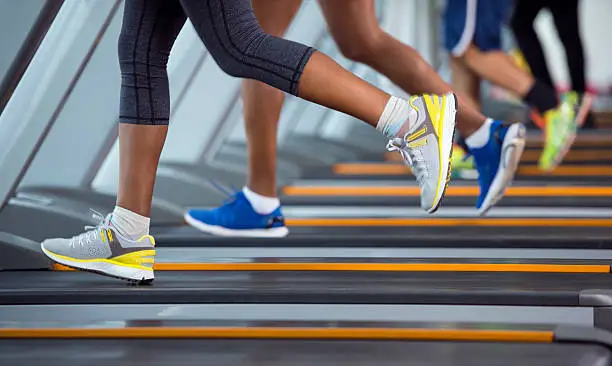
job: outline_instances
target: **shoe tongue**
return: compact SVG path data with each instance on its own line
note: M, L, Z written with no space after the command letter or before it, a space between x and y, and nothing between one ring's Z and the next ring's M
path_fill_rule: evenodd
M110 214L108 214L104 219L102 223L102 225L111 227L116 229L117 228L113 225L112 218L112 213Z

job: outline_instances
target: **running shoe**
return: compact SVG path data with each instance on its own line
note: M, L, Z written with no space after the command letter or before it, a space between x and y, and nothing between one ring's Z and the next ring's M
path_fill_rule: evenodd
M453 170L454 171L463 169L467 169L471 170L475 169L475 166L473 156L468 152L461 146L456 144L453 149L452 157L451 159Z
M591 109L593 102L593 96L588 93L580 94L574 91L570 91L562 94L561 96L561 100L568 102L572 107L575 112L575 123L577 124L578 128L582 128L584 126Z
M251 237L284 237L288 235L289 231L285 224L283 215L280 207L271 213L266 215L259 214L255 210L242 191L233 195L226 203L219 207L211 210L197 209L191 209L184 214L184 218L187 223L198 230L215 235L222 236Z
M525 145L525 129L524 125L520 123L516 123L509 126L505 126L499 121L492 121L490 128L490 135L489 140L482 148L474 148L470 151L474 159L478 175L478 181L480 190L476 206L481 216L487 213L503 196L507 187L512 183L514 176L519 164Z
M451 176L451 157L453 146L456 119L457 101L456 96L450 92L442 96L430 95L413 96L408 101L417 113L417 125L411 128L412 132L407 133L402 137L392 139L387 146L388 151L399 151L405 164L411 167L420 188L421 196L421 207L429 213L434 213L438 208L444 195Z
M155 239L150 235L145 235L136 240L131 240L121 235L111 222L111 214L109 214L95 227L86 227L86 232L68 239L61 238L47 239L41 243L42 252L54 262L75 269L97 273L125 280L137 284L143 284L153 282L154 276Z
M544 148L539 160L539 166L541 170L549 172L554 170L563 160L575 140L577 132L584 120L588 111L582 104L589 102L586 100L582 100L576 93L570 92L562 95L560 103L558 107L545 113L544 118L546 122Z
M454 146L451 160L452 168L451 181L452 179L473 180L477 180L478 174L476 170L473 156L469 152L465 147L461 145L455 144Z

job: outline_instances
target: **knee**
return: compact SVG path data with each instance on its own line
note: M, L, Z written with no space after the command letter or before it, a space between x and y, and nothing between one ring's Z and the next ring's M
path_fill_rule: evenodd
M219 44L214 45L208 49L212 57L221 70L230 76L240 78L252 78L257 66L259 60L253 56L261 52L257 48L267 47L268 43L268 38L273 37L264 32L257 22L242 23L232 24L231 31L225 35L221 35Z
M226 74L233 77L240 78L248 78L250 74L246 71L247 65L240 59L242 58L237 57L231 52L226 49L220 49L210 53L215 62L222 71Z
M381 31L367 34L357 34L347 37L336 39L337 44L344 57L356 62L368 64L379 52L384 42L385 34Z
M169 57L169 52L163 51L168 48L165 44L165 40L153 35L149 42L145 42L141 39L139 40L131 34L122 31L118 40L118 57L121 71L125 73L141 72L146 69L150 73L156 74L161 71L165 71Z

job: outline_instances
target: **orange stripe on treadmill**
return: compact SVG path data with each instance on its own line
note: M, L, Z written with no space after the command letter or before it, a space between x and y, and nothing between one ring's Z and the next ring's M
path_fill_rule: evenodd
M564 162L571 162L594 161L608 161L612 160L612 151L602 150L572 150L563 158ZM535 150L524 150L521 160L523 162L536 162L540 159L541 151Z
M398 175L411 174L410 168L402 164L384 163L347 163L343 164L336 164L333 168L333 173L339 175ZM583 166L561 165L552 172L548 173L542 171L536 166L522 166L518 168L517 174L523 176L608 176L612 176L612 167L608 166L595 166L591 165Z
M287 218L286 222L288 226L315 226L348 227L359 226L363 227L406 226L474 226L503 227L535 227L542 226L587 227L608 227L612 226L612 219L582 219L572 218L568 219L562 218Z
M155 263L154 269L160 271L337 271L376 272L494 272L557 273L610 273L610 265L556 264L496 263ZM55 264L54 271L75 271L71 268Z
M400 164L380 163L346 163L344 164L337 164L333 166L333 173L340 175L397 175L411 173L411 171L409 167Z
M405 187L363 186L288 186L283 188L283 193L288 196L413 196L417 197L421 195L418 187L413 186ZM612 196L612 187L587 187L565 186L548 186L534 187L526 186L522 187L518 186L510 186L506 191L505 196L517 196L530 197L553 196L592 197ZM468 196L472 197L479 195L479 188L475 186L449 186L446 192L446 196Z
M31 339L52 338L79 339L114 338L126 339L135 338L170 338L239 339L317 339L338 340L342 339L351 340L393 340L468 341L503 342L533 342L548 343L553 342L553 332L547 331L491 330L453 329L405 329L383 328L282 328L260 327L247 328L217 327L164 327L160 328L146 327L136 327L132 328L54 328L24 329L14 328L0 329L0 338L20 338Z
M561 165L552 172L550 173L544 173L536 166L523 166L518 168L518 174L525 176L539 176L543 175L562 176L612 176L612 166L588 165L579 165L575 166L569 165Z
M612 147L612 139L610 133L602 133L604 134L582 135L577 136L572 146L574 147L595 148L608 148ZM527 148L543 147L544 143L544 139L540 137L527 137Z

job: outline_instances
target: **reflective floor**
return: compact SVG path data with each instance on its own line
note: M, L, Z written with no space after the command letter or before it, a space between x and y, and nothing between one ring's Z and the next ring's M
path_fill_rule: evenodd
M327 366L348 365L369 366L373 365L390 366L420 366L425 365L450 366L610 366L611 354L607 349L595 345L453 343L443 342L375 342L353 341L307 341L265 340L261 341L223 340L183 340L81 340L68 342L44 340L0 340L0 365L12 366L21 364L31 366L46 366L53 364L68 366L140 366L168 366L208 365L223 366L307 366L320 365Z

